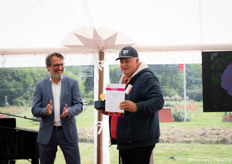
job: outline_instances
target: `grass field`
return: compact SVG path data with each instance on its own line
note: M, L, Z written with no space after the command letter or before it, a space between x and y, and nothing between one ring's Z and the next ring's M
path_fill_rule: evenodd
M193 144L185 144L179 143L173 144L159 143L154 150L154 158L156 164L187 164L191 163L194 164L198 163L219 164L227 164L232 163L232 159L231 155L232 151L232 145L216 144L199 144L195 143ZM83 143L79 143L80 149L81 160L82 164L94 164L94 154L93 143ZM111 146L110 149L110 164L118 164L118 152L115 146ZM65 164L65 162L61 151L58 150L56 159L55 164ZM16 164L30 164L30 162L26 160L17 160Z
M162 164L176 163L181 164L194 163L208 163L223 164L232 163L232 156L231 158L232 150L232 144L217 144L185 143L181 143L158 143L154 150L154 155L155 163ZM223 128L232 129L232 122L223 122L222 117L225 113L204 113L202 110L202 103L199 103L200 109L196 113L191 122L180 122L164 123L160 123L161 131L167 129L174 128L183 128L187 130L195 130L199 128L203 128L218 129ZM94 144L91 142L79 142L81 158L82 164L94 164ZM77 123L78 127L83 127L90 128L94 126L93 106L88 106L87 110L82 112L77 118ZM38 122L29 121L24 119L17 118L17 126L37 130L39 126ZM115 146L110 146L110 164L118 164L118 152ZM61 151L59 149L55 163L56 164L64 164L65 162ZM32 117L30 109L28 110L18 114L22 116ZM17 160L17 164L28 164L31 162L24 160Z
M172 144L168 143L158 143L155 148L153 152L154 152L154 160L156 164L186 164L190 163L195 164L197 163L220 164L232 163L232 159L231 155L232 151L232 145L212 144L201 144L195 143L191 144L173 143ZM113 159L111 154L111 164L118 164L118 160L114 160L118 158L116 148L113 151L111 147L110 152L110 153L116 155L115 159Z

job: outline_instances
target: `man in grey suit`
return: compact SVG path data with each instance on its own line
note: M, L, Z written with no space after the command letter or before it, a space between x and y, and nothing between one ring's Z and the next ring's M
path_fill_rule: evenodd
M63 77L64 67L64 57L59 53L55 52L50 54L46 57L46 67L50 73L50 77L48 77L37 83L33 98L32 113L35 117L41 118L40 126L38 134L37 142L39 143L39 148L40 164L53 164L55 160L57 150L57 146L59 145L64 155L65 160L67 164L80 164L80 156L78 142L78 135L75 116L83 111L83 105L79 87L77 80L64 76Z

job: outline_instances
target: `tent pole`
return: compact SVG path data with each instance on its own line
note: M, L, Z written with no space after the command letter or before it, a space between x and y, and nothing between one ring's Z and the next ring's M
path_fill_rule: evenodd
M97 164L103 164L103 137L102 133L103 135L103 130L101 130L100 134L97 134ZM99 75L98 92L98 100L100 100L100 94L103 93L104 77L104 67L100 67L103 69L99 69ZM99 51L99 64L103 64L100 62L104 62L104 53L103 51ZM98 123L102 123L103 119L103 115L98 110ZM97 131L99 131L101 127L99 126L98 125ZM102 127L102 124L101 125Z

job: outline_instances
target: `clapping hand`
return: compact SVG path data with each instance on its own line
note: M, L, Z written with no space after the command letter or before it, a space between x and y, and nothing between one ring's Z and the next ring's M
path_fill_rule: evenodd
M51 115L53 108L53 107L51 99L49 103L46 107L46 111L47 115Z
M68 105L66 104L63 110L63 113L61 114L61 118L65 118L67 116L69 111L68 110Z

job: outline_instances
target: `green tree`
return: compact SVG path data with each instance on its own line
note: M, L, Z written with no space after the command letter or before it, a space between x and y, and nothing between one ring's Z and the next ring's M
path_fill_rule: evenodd
M26 104L30 105L32 98L32 96L34 91L35 83L39 80L37 79L43 77L47 76L47 72L46 69L39 68L35 69L29 68L1 68L0 71L0 76L3 78L0 78L0 106L4 106L5 104L5 97L6 95L8 99L8 103L12 105Z
M184 95L184 81L183 83L184 76L183 72L179 70L178 64L161 64L157 65L149 65L150 70L151 69L158 79L164 96L166 97L170 97L178 95L178 96L183 97ZM191 99L199 101L202 100L202 77L201 64L187 64L186 66L185 64L186 70L186 88L187 96ZM120 66L118 65L114 65L110 66L110 82L113 83L118 83L121 73Z
M28 68L1 68L0 71L0 76L3 78L0 78L0 106L5 106L5 97L7 97L9 105L31 105L35 87L36 83L41 80L50 75L49 74L48 70L44 67L30 67ZM65 75L78 80L81 94L82 94L82 97L91 97L91 99L93 99L94 81L94 76L90 77L85 77L83 78L79 76L79 68L82 66L68 66L70 67L66 67L64 74ZM93 69L93 66L91 66L91 69Z
M110 69L110 83L118 83L121 75L122 73L119 65L111 65L109 69Z
M202 96L202 65L200 64L189 64L187 65L186 66L186 94L189 98L194 100L197 101L202 101L203 97Z
M177 95L183 96L183 75L181 71L179 70L178 65L174 64L163 64L161 65L149 65L149 66L153 72L157 77L160 83L161 88L164 96L171 97Z

